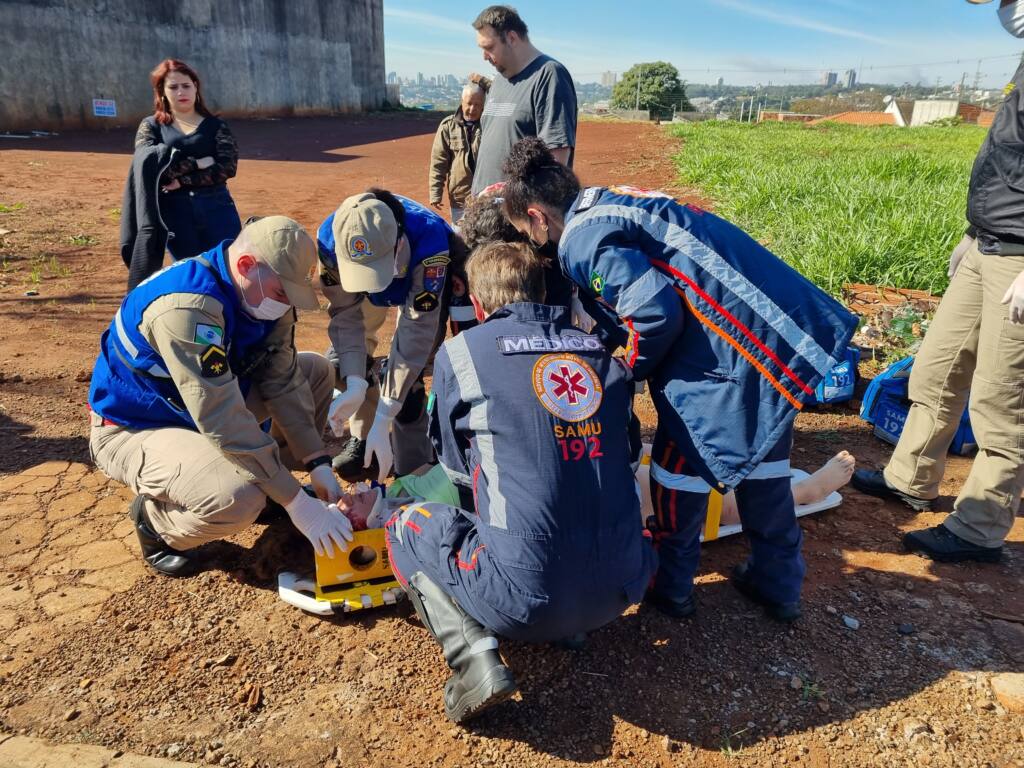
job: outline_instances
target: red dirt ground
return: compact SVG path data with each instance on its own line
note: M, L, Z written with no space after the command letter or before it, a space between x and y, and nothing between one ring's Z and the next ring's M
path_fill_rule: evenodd
M803 521L808 568L804 619L791 629L772 624L730 589L723 577L744 556L745 543L732 538L706 546L698 587L701 611L695 620L679 624L641 607L593 635L582 653L506 642L504 652L520 683L521 694L465 730L451 726L441 713L441 688L447 673L436 647L405 605L327 621L304 614L277 600L276 571L308 565L309 549L285 526L260 527L202 549L205 573L184 581L161 580L143 569L125 509L129 494L90 466L87 448L86 397L98 340L123 295L126 273L117 253L118 213L133 133L121 129L107 134L74 134L0 144L0 223L0 700L0 729L200 762L245 766L524 766L588 764L654 766L873 765L1024 766L1024 717L1007 711L994 699L988 679L1024 665L1024 527L1019 520L999 566L942 566L901 552L899 534L942 520L969 468L969 459L951 458L937 513L919 514L845 490L842 507ZM362 118L232 122L243 152L239 176L230 184L242 216L283 212L312 229L345 197L374 184L425 200L428 157L436 116L381 115ZM581 125L577 169L584 181L670 188L675 180L669 154L679 148L652 125L586 122ZM841 448L854 452L862 466L883 464L889 452L857 417L855 403L800 415L793 463L812 470ZM303 315L299 347L321 349L327 344L323 312ZM843 626L843 614L860 620L857 632Z

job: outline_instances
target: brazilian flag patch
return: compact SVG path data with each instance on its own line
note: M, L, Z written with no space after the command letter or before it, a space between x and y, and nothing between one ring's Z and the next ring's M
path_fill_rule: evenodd
M201 372L204 377L217 377L225 374L228 370L228 363L226 354L224 349L216 345L209 345L203 351L200 356L201 368Z

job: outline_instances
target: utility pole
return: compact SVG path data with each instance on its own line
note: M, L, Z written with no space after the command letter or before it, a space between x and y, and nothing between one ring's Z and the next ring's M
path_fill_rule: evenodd
M965 82L967 77L967 73L963 71L958 92L958 96L959 96L961 100L963 99Z
M977 64L975 75L973 82L973 89L976 93L980 88L981 76L982 76L981 67L981 59L978 59Z

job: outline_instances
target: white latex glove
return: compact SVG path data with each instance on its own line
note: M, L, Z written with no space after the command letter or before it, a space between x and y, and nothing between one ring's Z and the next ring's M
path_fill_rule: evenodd
M334 503L329 505L308 495L303 489L298 494L284 507L294 525L312 544L316 554L332 556L335 545L342 551L347 551L347 543L353 539L352 524Z
M1002 304L1009 304L1008 314L1011 322L1019 324L1024 324L1024 271L1022 271L1011 284L1001 300Z
M344 495L330 464L316 466L310 474L312 484L319 499L327 502L334 505Z
M211 156L206 156L201 158L197 159L196 164L199 169L206 169L212 166L215 162L215 158Z
M951 253L948 268L948 277L952 278L955 274L963 258L967 251L974 242L974 238L965 234L959 243L955 247Z
M379 465L379 473L378 482L384 484L393 464L393 454L390 437L392 425L395 417L401 409L401 402L381 396L376 411L374 420L366 440L364 468L369 468L375 454Z
M329 407L328 422L334 435L340 437L344 434L345 424L358 410L364 401L368 387L368 383L364 378L356 376L346 376L346 390L336 396Z

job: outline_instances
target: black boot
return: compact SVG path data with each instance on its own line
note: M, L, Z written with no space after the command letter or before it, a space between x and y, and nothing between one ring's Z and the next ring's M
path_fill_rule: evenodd
M188 575L192 569L192 561L182 553L171 548L154 530L145 510L145 496L137 495L130 505L129 510L130 516L133 521L140 544L143 558L150 567L162 574L176 577Z
M740 593L752 601L764 607L766 613L772 618L779 622L790 623L799 619L802 614L800 602L777 602L769 599L763 595L751 574L749 564L745 563L735 567L732 572L730 582Z
M497 639L474 619L467 614L445 593L420 571L410 577L406 590L415 609L421 620L441 646L446 660L453 673L446 683L444 694L445 713L453 722L462 723L512 696L517 689L513 674L504 664L498 652Z
M366 441L351 435L348 441L337 456L332 460L332 467L341 479L349 483L353 483L365 480L377 480L379 475L379 465L375 455L372 460L369 468L364 468Z
M280 520L289 519L287 512L282 505L272 499L268 498L264 507L255 520L256 524L271 525ZM317 498L316 492L311 484L302 485L302 488L311 498Z
M894 488L887 483L882 472L877 470L867 470L861 469L855 471L850 481L851 485L860 492L880 498L899 501L916 511L929 511L932 507L932 500L918 498L902 492Z
M644 602L650 604L662 613L672 618L681 619L690 618L696 613L697 607L692 594L684 598L677 598L668 596L651 589L644 595Z
M904 546L908 551L920 553L938 562L953 562L972 561L993 563L999 561L1002 553L1002 547L983 547L967 541L953 533L943 523L931 528L906 533L903 538Z

